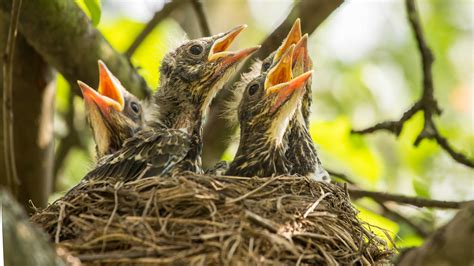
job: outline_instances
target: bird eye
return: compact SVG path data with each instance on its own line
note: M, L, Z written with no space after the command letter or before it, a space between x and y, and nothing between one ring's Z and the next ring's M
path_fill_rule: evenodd
M189 52L193 55L200 55L203 51L204 50L202 46L197 44L194 45L193 45L189 48Z
M136 114L139 114L140 112L140 108L139 104L135 102L131 102L130 107L132 111Z
M263 72L267 71L270 67L270 62L267 62L263 64L262 67Z
M250 86L248 90L248 92L250 96L254 95L257 91L259 87L259 85L258 84L254 84Z

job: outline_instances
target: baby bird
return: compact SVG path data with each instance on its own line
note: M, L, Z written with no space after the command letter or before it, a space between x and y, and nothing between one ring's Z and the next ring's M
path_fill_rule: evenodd
M97 91L81 81L77 81L83 94L87 119L93 133L93 137L96 144L96 155L98 160L109 154L113 153L121 148L126 139L132 136L142 128L144 123L144 111L140 102L134 95L127 91L116 77L111 72L103 62L99 59L98 63L99 67L99 86Z
M294 43L281 57L277 64L268 71L261 74L248 83L243 93L238 110L238 114L241 131L239 146L234 159L229 166L226 175L245 176L267 176L288 174L293 165L286 157L288 143L285 136L289 123L304 96L304 86L312 74L311 70L292 79L292 59L295 46Z
M128 139L118 151L101 161L97 167L84 178L98 178L113 177L127 181L155 175L173 175L185 171L201 173L202 130L203 120L211 101L227 80L235 71L238 63L257 50L259 46L247 48L234 52L226 51L235 38L247 26L243 25L235 28L227 32L208 37L188 41L165 55L160 68L160 87L153 97L154 104L153 108L154 119L146 124L144 128Z

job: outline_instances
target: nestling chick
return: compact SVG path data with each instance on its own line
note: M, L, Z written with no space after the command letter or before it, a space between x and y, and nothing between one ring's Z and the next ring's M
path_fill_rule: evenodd
M77 81L81 89L84 99L87 119L92 130L94 139L96 145L97 159L99 160L104 156L112 153L121 148L125 140L141 129L144 123L144 116L142 107L139 100L125 89L120 82L100 59L98 62L100 75L99 78L99 89L96 91L83 82Z
M154 119L146 124L145 128L126 141L121 149L101 162L99 166L88 174L86 178L103 178L109 176L126 180L132 180L147 176L158 175L171 175L180 173L184 171L201 172L202 128L203 119L211 101L219 90L235 70L239 62L258 49L258 47L252 47L234 52L226 51L235 38L246 26L239 26L227 32L208 37L188 41L166 55L163 60L160 70L160 87L153 97Z
M291 70L294 45L292 45L281 58L279 62L267 72L260 75L250 82L244 90L238 113L241 132L239 146L234 159L230 164L226 175L247 176L267 176L288 174L292 166L291 162L287 160L286 155L288 144L284 136L290 121L299 105L304 93L304 85L311 76L312 72L307 72L293 79Z
M285 134L287 141L288 148L286 154L286 158L291 162L292 166L288 168L289 172L285 174L293 174L311 177L317 180L329 181L329 176L322 166L317 154L315 145L309 133L309 119L312 99L311 86L312 83L310 78L305 86L303 98L292 118ZM306 33L302 38L300 20L297 18L287 36L277 50L271 54L261 62L256 62L252 67L252 71L244 75L244 80L239 86L244 86L253 78L266 72L278 62L282 54L292 45L296 45L292 60L292 75L297 76L312 69L312 62L307 49L308 36ZM237 88L236 92L243 89Z

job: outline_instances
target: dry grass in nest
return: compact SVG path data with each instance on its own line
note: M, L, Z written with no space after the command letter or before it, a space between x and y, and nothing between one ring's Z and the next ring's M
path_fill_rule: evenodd
M311 181L303 177L252 178L221 176L207 176L192 174L173 178L157 177L124 183L111 180L93 181L81 184L65 196L32 217L32 221L42 227L59 246L67 249L84 263L117 264L176 263L185 265L192 264L221 264L244 265L267 264L373 264L386 262L392 253L385 242L366 229L356 217L357 212L352 206L344 189L337 185Z

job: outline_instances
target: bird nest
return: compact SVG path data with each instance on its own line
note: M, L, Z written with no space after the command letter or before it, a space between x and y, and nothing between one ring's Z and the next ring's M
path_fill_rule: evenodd
M32 221L44 229L58 246L67 250L86 264L170 264L230 264L235 265L276 264L314 264L318 265L353 264L378 264L387 262L393 252L386 243L369 230L367 226L357 218L357 212L350 202L347 192L339 185L317 182L301 177L248 178L244 177L189 175L170 178L160 177L148 178L126 183L111 180L91 181L82 183L66 195L32 217Z

